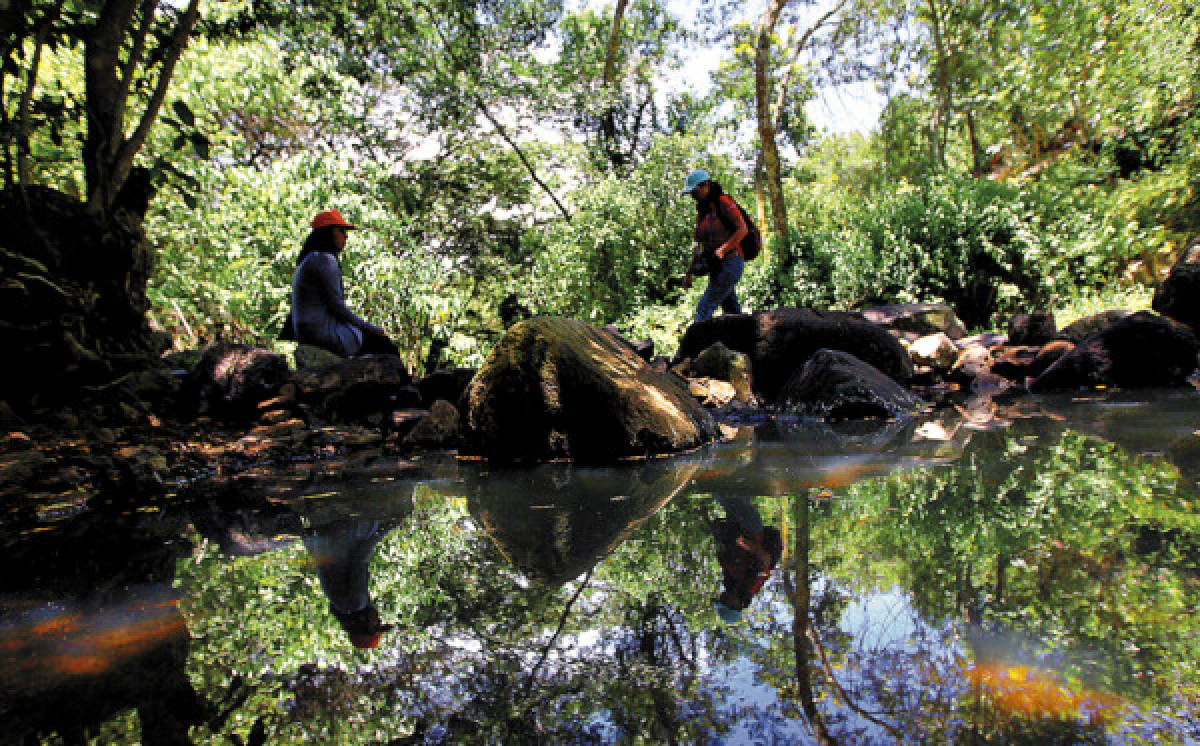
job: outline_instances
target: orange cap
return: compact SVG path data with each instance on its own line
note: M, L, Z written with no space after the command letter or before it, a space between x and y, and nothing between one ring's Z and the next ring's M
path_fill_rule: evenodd
M311 222L311 228L316 229L328 226L336 226L345 228L349 230L355 229L358 226L348 223L337 209L332 209L318 212Z

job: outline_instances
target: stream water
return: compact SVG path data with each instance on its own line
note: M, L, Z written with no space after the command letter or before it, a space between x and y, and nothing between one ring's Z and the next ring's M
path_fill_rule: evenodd
M1200 737L1200 396L1190 391L1033 398L958 410L915 421L848 425L795 421L744 428L730 441L682 456L600 469L558 464L502 471L445 456L382 461L353 473L318 464L207 482L151 502L120 494L69 516L41 515L5 532L0 600L0 739L7 743L300 743L1195 743Z

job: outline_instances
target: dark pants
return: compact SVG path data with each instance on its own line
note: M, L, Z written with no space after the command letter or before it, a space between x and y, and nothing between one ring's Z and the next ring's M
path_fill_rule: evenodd
M736 285L744 272L744 259L736 252L724 258L710 276L708 285L698 304L694 318L694 322L706 321L712 317L719 306L725 314L741 314L741 307L736 294Z

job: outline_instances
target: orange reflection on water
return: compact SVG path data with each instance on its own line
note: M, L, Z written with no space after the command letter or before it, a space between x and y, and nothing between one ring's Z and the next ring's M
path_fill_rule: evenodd
M186 637L186 627L175 600L155 601L140 600L101 609L85 614L70 608L43 607L32 610L0 628L0 669L3 673L3 688L15 687L27 690L54 686L69 678L102 674L138 657L169 641Z
M1115 695L1083 689L1075 691L1061 677L1048 672L1024 666L1010 666L1003 663L977 664L964 672L973 685L982 689L999 710L1028 718L1085 719L1089 724L1102 726L1110 723L1124 707L1124 701Z

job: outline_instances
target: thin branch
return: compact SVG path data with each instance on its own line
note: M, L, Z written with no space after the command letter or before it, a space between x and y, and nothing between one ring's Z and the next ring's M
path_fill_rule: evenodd
M190 0L189 4L172 35L169 52L162 64L156 86L137 128L131 137L123 142L114 161L112 191L112 197L116 194L132 167L134 157L144 143L156 119L165 97L175 66L179 59L197 19L199 0Z
M794 47L791 59L781 81L774 112L774 119L773 125L776 130L781 120L782 113L786 104L790 80L803 50L816 32L821 28L837 13L846 5L849 0L840 0L837 4L820 18L817 22L808 28Z
M481 97L476 93L472 93L471 98L476 107L492 125L497 132L514 151L535 183L548 195L565 219L569 221L572 217L553 192L540 178L523 152L514 140L510 137L505 129L490 112ZM461 69L468 69L455 56L449 41L437 23L437 15L423 2L417 4L430 16L431 25L443 43L447 55L456 62Z
M587 573L571 598L564 607L556 629L543 651L537 663L531 671L521 696L526 698L536 681L538 672L547 659L550 652L554 647L565 626L567 620L574 605L590 581L595 568L593 567Z
M569 221L572 216L554 193L540 178L527 158L516 142L510 137L505 129L488 110L481 98L477 95L472 95L474 102L479 110L492 125L500 136L504 139L517 155L531 177L551 199L565 219Z
M132 86L133 79L144 53L146 37L148 36L158 0L143 0L141 11L142 16L139 26L134 35L134 44L121 70L121 79L117 102L117 111L124 112L127 99Z
M887 712L873 713L864 710L855 703L837 680L830 665L823 645L816 632L815 625L810 623L806 624L808 638L817 652L824 671L831 685L847 707L857 714L887 731L899 739L902 732L893 725L883 721L873 715L878 714L892 714Z
M30 183L31 179L29 171L29 117L31 102L36 85L41 58L46 36L49 30L49 22L39 26L35 34L35 48L28 74L27 82L18 105L16 129L17 137L16 147L17 151L17 182L22 185Z

